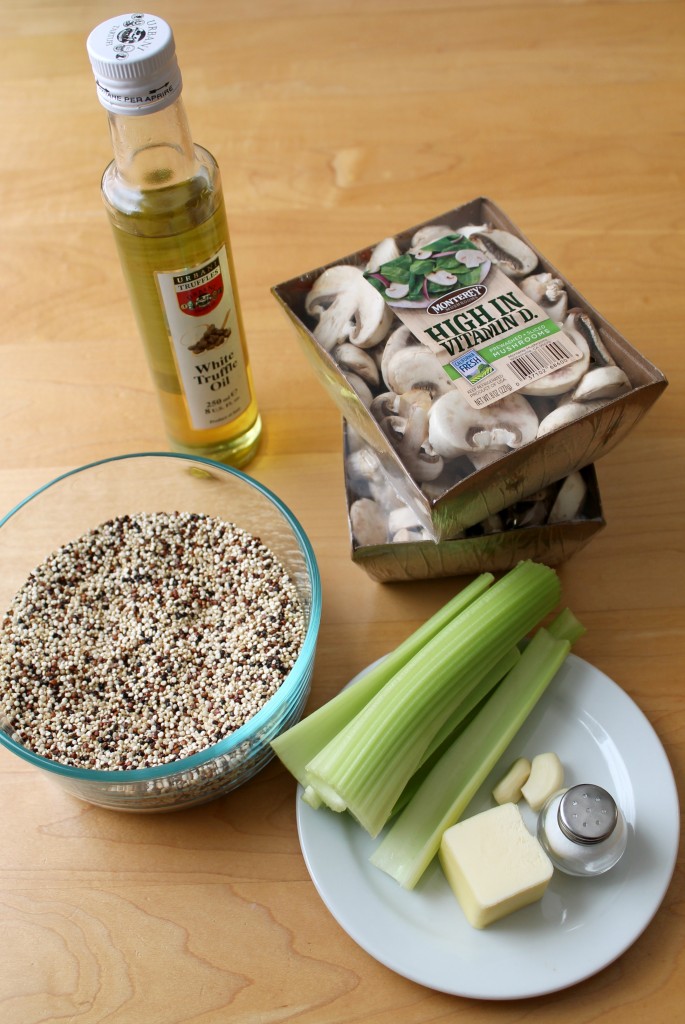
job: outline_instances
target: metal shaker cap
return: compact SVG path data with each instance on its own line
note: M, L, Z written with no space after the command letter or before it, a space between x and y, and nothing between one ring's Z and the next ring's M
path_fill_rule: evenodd
M557 816L560 829L569 840L580 844L589 845L601 842L610 837L616 826L618 819L618 810L615 801L607 791L595 784L582 784L570 788L563 796L559 804Z

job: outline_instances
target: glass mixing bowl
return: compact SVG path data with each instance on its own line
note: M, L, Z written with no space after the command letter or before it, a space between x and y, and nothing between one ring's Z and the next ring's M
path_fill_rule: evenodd
M143 453L106 459L65 473L31 494L0 520L0 617L5 612L33 569L55 550L109 519L126 514L169 512L202 513L234 524L261 540L276 555L294 583L305 617L306 636L296 661L273 696L248 721L225 738L195 755L156 767L122 770L92 770L70 766L34 753L17 740L9 723L0 721L0 743L62 785L68 792L90 803L117 810L149 812L177 809L212 800L247 782L274 756L269 742L301 717L310 689L321 611L321 584L315 557L309 540L291 511L268 489L238 470L201 458L171 453Z

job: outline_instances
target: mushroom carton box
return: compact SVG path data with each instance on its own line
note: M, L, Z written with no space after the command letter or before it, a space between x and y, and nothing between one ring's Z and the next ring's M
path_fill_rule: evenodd
M590 465L465 529L458 538L435 541L393 488L375 451L348 425L344 423L343 439L345 488L352 560L377 582L393 582L507 571L523 560L541 561L550 566L559 565L581 549L606 525L603 513L595 466Z
M577 292L492 201L481 197L429 221L274 287L272 291L288 315L320 379L350 425L376 453L394 487L434 540L448 540L526 497L597 461L627 435L668 384L665 378Z

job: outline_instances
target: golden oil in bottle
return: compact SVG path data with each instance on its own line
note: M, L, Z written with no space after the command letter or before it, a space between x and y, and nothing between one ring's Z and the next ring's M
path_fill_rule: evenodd
M218 167L210 153L192 142L181 98L181 83L171 28L155 16L135 14L109 20L92 32L87 43L101 102L108 112L114 158L103 174L102 193L170 442L175 449L242 466L252 458L260 441L261 427L244 335Z

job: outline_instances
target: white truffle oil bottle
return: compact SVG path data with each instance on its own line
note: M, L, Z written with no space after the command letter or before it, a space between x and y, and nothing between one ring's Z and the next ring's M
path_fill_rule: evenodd
M111 19L95 28L86 42L100 101L107 112L114 157L102 177L102 193L171 446L178 451L209 457L238 467L246 464L256 452L262 430L246 347L218 166L210 153L192 142L181 94L182 83L172 30L161 18L147 14L131 14Z

